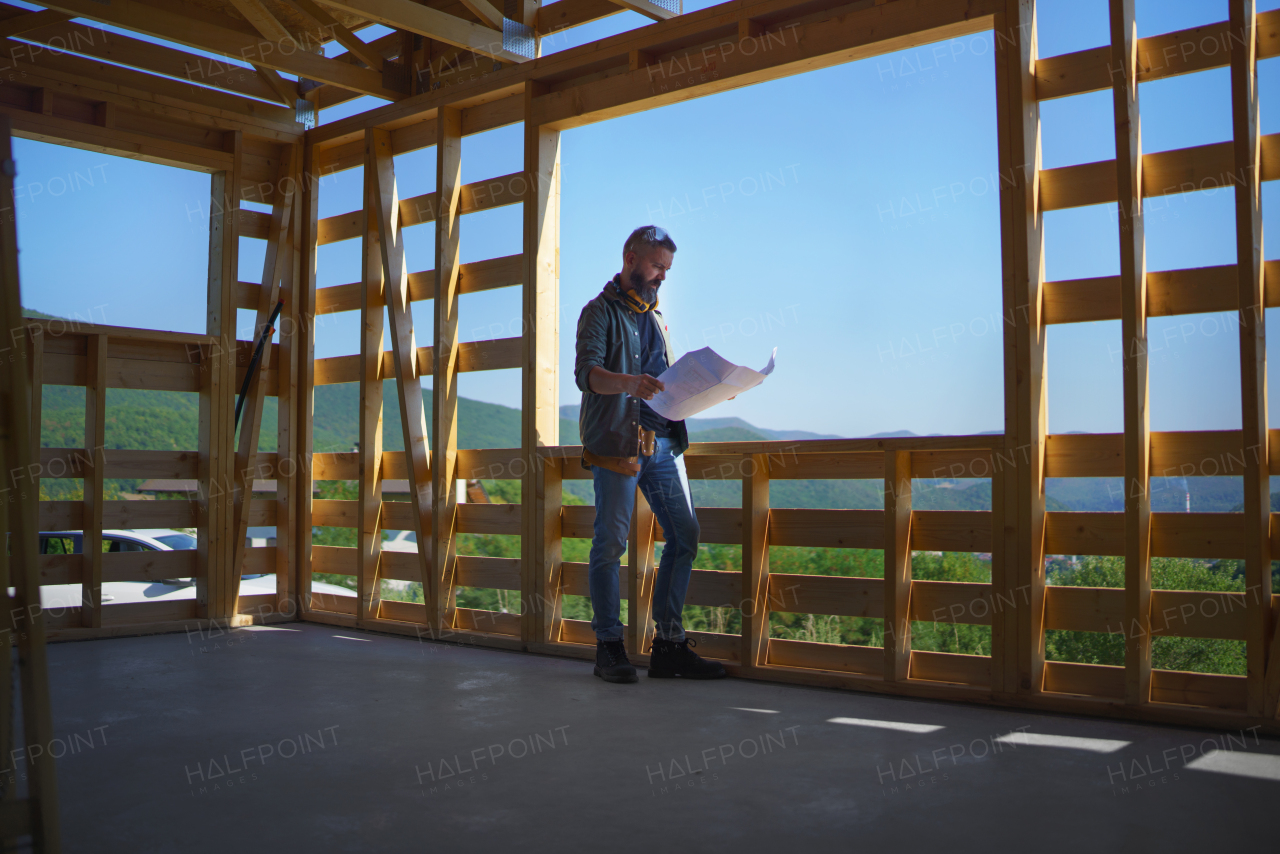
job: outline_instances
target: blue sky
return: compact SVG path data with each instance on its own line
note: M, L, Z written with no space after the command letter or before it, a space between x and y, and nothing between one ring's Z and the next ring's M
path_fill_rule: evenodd
M707 414L741 417L758 426L855 436L900 429L955 434L1002 429L1000 260L992 39L985 33L717 95L567 132L562 136L561 331L562 404L579 401L572 379L573 332L580 309L620 267L620 244L632 227L652 222L668 227L680 247L661 300L678 352L709 345L731 360L759 368L777 346L779 368L765 384ZM18 139L17 210L24 302L29 308L111 324L197 332L204 330L208 175ZM1239 429L1238 348L1234 316L1229 314L1151 320L1151 425L1154 430ZM1119 321L1052 327L1049 333L1049 431L1121 431ZM1229 74L1223 69L1142 84L1143 150L1158 151L1230 139ZM1226 190L1148 200L1148 270L1234 263L1232 199ZM1119 265L1114 204L1052 213L1046 217L1046 270L1049 280L1116 274ZM1042 147L1046 168L1114 157L1109 92L1044 103ZM1107 42L1106 0L1039 0L1040 55L1047 57ZM516 206L463 217L463 262L520 252L520 208ZM462 297L461 330L464 341L518 335L520 293L506 289ZM464 140L464 181L482 180L521 169L521 128L515 125ZM1226 19L1226 0L1138 0L1139 31L1145 36ZM463 396L519 407L518 371L462 375ZM319 286L359 280L359 240L320 248ZM357 313L324 317L317 333L317 357L357 352ZM396 158L402 197L433 190L435 153L429 149ZM360 169L325 179L320 215L339 214L360 206ZM1280 58L1261 63L1262 131L1280 132ZM628 12L555 38L554 50L640 25L644 20ZM431 268L432 225L407 230L410 269ZM263 243L242 240L241 279L260 280ZM322 122L373 104L361 99L322 114ZM416 306L420 340L430 331L432 307ZM1274 188L1264 191L1264 218L1277 208ZM250 313L242 311L241 338L251 333Z

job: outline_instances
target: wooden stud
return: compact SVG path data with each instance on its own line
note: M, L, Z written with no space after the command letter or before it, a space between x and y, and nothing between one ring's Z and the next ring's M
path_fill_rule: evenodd
M305 144L301 188L303 195L301 209L301 250L296 351L298 384L293 420L297 454L293 494L296 522L293 532L296 553L293 576L284 581L277 579L277 596L292 596L293 613L305 614L311 610L313 487L315 460L312 428L314 415L316 290L318 241L317 232L320 177L316 165L316 149Z
M242 407L237 450L231 488L232 538L228 549L232 557L227 615L232 618L239 613L238 596L246 548L249 506L252 500L253 481L259 477L254 470L266 391L266 373L272 367L271 354L275 348L269 340L262 353L260 364L250 377ZM277 178L270 233L264 260L264 266L251 347L266 330L268 322L280 298L282 287L293 271L293 207L297 185L293 178L295 170L293 145L284 149Z
M290 177L294 184L289 246L288 274L281 282L280 298L285 302L277 325L280 331L279 358L277 365L277 446L275 514L276 543L275 564L276 586L275 611L292 616L297 614L295 595L300 547L297 535L300 437L297 413L301 405L299 355L303 338L302 313L304 282L304 242L303 212L308 201L303 167L304 146L296 145L292 154L295 171Z
M382 259L384 298L390 320L393 360L406 454L409 491L414 506L413 525L418 544L418 559L428 627L438 627L437 610L434 606L438 589L438 574L432 570L435 523L433 516L433 486L428 439L407 277L400 209L396 186L390 132L374 128L366 133L367 169L375 173L377 183L367 185L371 193L376 190L376 212L379 234L378 245Z
M647 652L655 634L655 628L652 617L652 603L655 575L654 556L656 517L643 494L637 487L628 543L628 564L626 568L628 607L628 622L624 633L627 649L636 654L642 654Z
M41 87L33 90L33 95L32 110L46 116L52 116L54 112L53 107L53 93L51 89L45 87Z
M1139 705L1150 701L1151 664L1150 603L1151 598L1149 465L1150 457L1144 219L1143 214L1141 133L1138 107L1137 38L1133 0L1110 0L1111 61L1112 65L1120 242L1125 451L1125 656L1126 702Z
M1234 176L1240 361L1241 369L1242 437L1244 456L1245 573L1246 607L1247 708L1250 715L1276 714L1274 695L1280 691L1280 674L1274 678L1277 690L1268 698L1267 683L1268 655L1272 637L1270 519L1270 475L1269 466L1262 222L1256 10L1254 0L1230 0L1229 27Z
M1043 275L1043 213L1036 188L1040 169L1040 121L1033 74L1036 61L1036 21L1034 0L1008 0L996 17L997 130L1001 183L1001 221L1004 315L1012 320L1004 326L1005 448L1000 458L1001 474L992 485L1003 489L993 500L1003 534L993 540L993 587L1014 606L1002 609L993 627L993 689L1004 694L1040 692L1043 679L1044 644L1042 608L1044 584L1044 459L1046 426L1045 327L1040 309Z
M522 310L523 317L521 445L525 465L521 468L522 488L532 494L536 491L542 460L537 449L559 445L559 238L560 216L560 132L538 127L531 109L538 90L531 82L525 88L524 170ZM522 586L526 594L537 596L539 590L557 592L550 580L557 570L559 546L558 536L546 541L544 520L537 516L534 507L526 503L522 526L522 558L529 575ZM522 637L527 641L546 641L553 626L543 619L542 609L527 602L522 621Z
M884 554L884 632L883 639L884 661L883 678L887 681L905 681L909 676L911 649L910 615L912 487L911 476L911 453L906 451L886 451L885 458L884 498L885 503L884 522L885 527Z
M364 172L365 187L363 252L363 273L361 285L361 321L359 439L358 557L357 590L360 601L358 616L361 621L378 618L380 601L379 561L381 552L381 530L383 427L383 390L382 365L384 346L384 315L386 308L384 285L383 251L378 213L378 167L375 146L367 146L368 155Z
M210 239L206 332L215 338L203 358L200 395L199 466L200 497L197 521L198 561L197 584L197 616L221 621L230 617L230 578L233 555L227 551L233 533L229 503L235 461L233 426L236 385L235 287L238 262L239 212L238 188L243 154L242 132L232 131L224 136L232 161L232 169L214 174L211 180Z
M458 320L459 296L458 288L461 168L462 113L460 109L442 106L437 113L437 190L438 208L435 227L436 295L434 305L433 435L435 444L433 460L433 557L434 577L439 586L435 605L440 627L451 628L454 605L453 578L456 561L456 524L457 502L455 482L457 476Z
M770 640L769 565L770 523L769 460L768 455L751 455L742 457L743 474L742 489L742 571L739 607L742 613L742 623L740 661L745 668L754 668L767 664Z
M9 636L16 647L22 703L21 745L51 745L53 737L45 640L45 616L41 604L38 552L38 498L31 484L22 483L19 500L6 502L0 514L0 540L8 541L5 558L0 560L0 583L4 584L3 598L11 604ZM0 359L0 472L29 472L39 458L30 452L40 438L33 436L25 350L19 344L17 357ZM49 749L29 753L25 801L19 801L12 789L4 803L8 817L21 814L36 852L57 852L60 848L55 758ZM0 218L0 324L11 347L21 341L23 325L15 222L8 216ZM0 118L0 196L13 200L13 163L8 119ZM7 643L4 650L6 664L0 698L4 706L5 738L12 746L15 706L11 676L12 647ZM15 822L5 822L5 842L16 843L8 832ZM99 345L105 361L105 342L91 343L90 352ZM22 615L22 623L16 625L14 615ZM11 585L15 592L11 600L7 592Z
M521 560L522 622L522 636L555 641L560 639L562 619L562 480L561 475L562 461L554 458L539 458L537 469L535 505L531 510L539 529L534 539L537 546L533 558L533 584L524 576L523 567L527 561ZM532 629L525 629L525 613L531 614L534 622ZM528 536L522 526L522 537ZM521 513L528 512L526 503Z
M83 485L84 502L82 540L83 563L81 615L84 627L99 628L102 624L102 540L105 462L105 411L107 380L108 336L104 334L87 335L85 433L84 446L88 460L92 460L85 474Z
M43 385L45 336L43 327L35 324L27 324L29 350L30 412L32 461L37 463L41 462ZM39 501L41 470L36 470L30 485L36 502Z

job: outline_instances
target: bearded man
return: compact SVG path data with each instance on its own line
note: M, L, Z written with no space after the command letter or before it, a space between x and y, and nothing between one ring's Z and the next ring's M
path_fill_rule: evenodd
M696 655L682 625L682 610L698 545L699 531L682 455L689 445L685 422L667 420L646 403L665 387L658 378L674 361L665 322L657 309L659 291L673 262L676 245L664 229L649 225L633 231L623 245L623 268L582 311L577 328L575 378L581 392L580 423L584 465L593 471L596 515L588 571L597 649L594 674L610 682L637 682L636 671L627 658L620 615L619 575L620 557L625 553L637 486L642 491L663 531L665 542L652 593L655 637L650 653L649 677L724 678L724 666Z

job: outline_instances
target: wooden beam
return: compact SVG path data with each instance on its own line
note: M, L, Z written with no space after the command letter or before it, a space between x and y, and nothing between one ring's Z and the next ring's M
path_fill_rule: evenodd
M381 602L379 573L382 521L383 386L384 314L386 310L386 273L383 262L382 231L379 227L378 206L381 200L376 143L369 147L369 160L364 172L364 233L362 243L363 268L360 311L361 322L360 367L359 448L360 466L357 531L358 566L357 570L358 620L365 621L378 618ZM416 377L410 377L409 382L417 382ZM419 537L419 551L424 550Z
M291 5L312 19L324 30L328 32L356 58L363 62L372 69L379 72L383 71L384 58L375 46L366 43L323 8L311 0L287 0ZM340 55L334 59L342 59Z
M500 30L501 24L499 19L498 31L407 0L326 0L327 5L349 12L399 30L405 30L505 62L518 63L528 61L523 57L505 50Z
M259 33L280 45L292 42L296 45L297 41L293 35L260 0L229 0L232 4Z
M911 454L905 451L887 451L885 455L884 497L885 505L883 640L884 662L883 677L886 682L903 681L908 679L911 655L910 600L911 580L911 527L912 509Z
M739 608L742 614L740 661L744 667L754 668L767 664L770 641L769 569L770 519L769 485L770 479L768 455L752 455L743 458L742 507L742 559Z
M560 183L560 134L527 120L524 125L524 172L520 183L524 190L523 210L522 367L521 438L523 454L531 462L538 459L537 448L559 445L559 277ZM549 551L558 551L558 538L546 542L543 531L544 523L527 504L522 529L522 551L525 566L539 574L528 579L527 590L533 590L549 582L556 566L543 564ZM523 490L536 491L539 478L538 465L524 466ZM523 630L543 640L542 632L552 629L532 613ZM536 84L528 83L524 98L527 109L536 93ZM466 192L459 192L459 205L465 210Z
M291 145L295 171L292 177L295 190L291 217L289 273L282 282L280 297L284 302L279 321L280 334L279 357L277 364L277 464L274 471L277 487L274 502L277 541L274 567L276 579L274 611L297 616L296 583L301 549L297 534L298 502L296 498L301 480L301 446L298 414L302 404L300 352L304 333L302 322L304 298L304 207L307 202L304 166L305 144ZM306 478L307 491L310 492L310 479ZM245 603L242 597L241 610Z
M487 0L459 0L469 11L477 17L482 24L499 32L503 31L503 14Z
M284 79L275 70L259 65L254 64L254 69L260 79L270 87L274 94L276 99L286 106L292 106L297 98L297 85Z
M1111 66L1114 72L1112 87L1114 111L1121 271L1122 337L1122 361L1125 438L1125 623L1124 627L1126 702L1139 705L1150 701L1151 657L1150 608L1151 592L1150 565L1151 533L1149 482L1149 435L1145 248L1143 206L1143 163L1138 102L1137 35L1133 0L1110 0Z
M300 77L329 83L383 99L397 100L402 94L382 86L381 74L300 50L290 38L289 47L245 33L234 27L234 21L218 14L212 21L192 19L187 13L130 0L113 0L109 6L91 0L50 0L49 6L67 13L134 30L148 35L296 75Z
M662 21L675 17L679 14L647 0L612 0L619 6L625 9L636 12L655 21Z
M35 30L52 25L64 23L70 20L71 16L57 11L47 9L35 12L24 12L0 22L0 38L7 38L28 33Z
M277 596L291 596L294 613L301 615L311 611L313 477L316 465L313 430L314 410L316 287L318 242L317 231L320 179L314 146L303 145L303 168L300 181L302 194L301 207L300 270L297 315L296 340L289 345L296 350L298 386L292 422L297 453L292 495L295 519L293 534L296 552L295 573L285 583L277 579Z
M993 585L1006 602L1011 596L1016 605L1002 610L993 626L993 689L1006 695L1038 693L1043 681L1044 641L1042 615L1044 580L1044 462L1046 426L1045 327L1041 313L1043 272L1043 213L1036 188L1040 169L1040 122L1033 77L1036 60L1036 21L1034 0L1006 0L996 19L997 127L999 146L1003 292L1003 312L1014 321L1004 326L1005 453L1012 462L1004 464L997 482L1004 488L998 500L993 499L1003 534L992 543L999 560L993 559Z
M45 636L46 613L41 605L38 553L38 487L34 481L21 487L26 494L22 500L6 502L0 514L0 539L7 541L6 554L0 558L0 582L5 585L5 597L11 608L4 683L0 698L4 702L5 746L29 750L24 799L11 791L5 801L6 842L16 842L14 828L31 837L34 851L57 852L60 848L55 758L49 749L36 753L29 746L53 744L53 734ZM0 471L29 472L38 460L31 452L39 443L39 421L29 407L27 372L34 366L26 364L21 341L24 337L15 222L11 215L0 219L0 329L4 329L10 346L19 350L0 364ZM13 199L15 169L7 120L0 119L0 197ZM13 695L12 663L14 646L22 699L20 729L16 728L17 704ZM10 477L9 489L19 485Z
M1231 0L1229 7L1229 29L1233 141L1232 148L1236 174L1234 182L1242 417L1242 441L1244 449L1245 583L1252 595L1246 597L1247 709L1251 715L1277 714L1275 705L1268 705L1267 676L1269 647L1272 641L1270 519L1270 477L1268 455L1268 428L1261 191L1261 161L1257 67L1256 10L1254 0Z
M441 627L450 628L453 624L456 549L457 499L455 485L457 474L458 339L459 303L458 277L460 240L462 114L460 110L442 106L437 116L436 179L438 205L435 228L436 297L434 301L433 432L435 444L433 460L433 569L439 592L435 614L429 614Z
M261 361L249 380L242 409L231 496L232 534L229 550L232 558L229 589L227 595L229 617L239 613L238 601L240 582L245 558L249 508L254 480L261 476L254 471L266 392L266 374L271 365L273 348L268 340L262 351ZM281 189L273 206L270 235L266 249L253 341L267 332L270 318L280 298L281 290L293 271L293 247L291 243L294 199L297 184L294 178L296 167L292 159L294 147L290 146L280 164L276 183Z
M202 363L199 408L199 497L197 521L197 616L214 620L227 620L233 555L226 550L231 544L230 502L235 464L233 423L236 388L235 289L239 242L238 187L243 158L243 137L239 131L225 135L232 168L214 174L211 181L209 255L206 332L215 339Z
M83 489L84 500L82 541L83 561L81 616L85 627L96 628L102 627L102 542L105 460L105 438L108 336L100 334L87 337L87 347L85 431L84 448L92 463L84 478Z
M656 578L655 556L655 538L656 517L642 491L636 488L635 500L628 539L628 566L620 571L626 573L628 602L627 607L628 619L624 631L627 646L633 654L640 655L648 652L656 631L652 613L653 590Z
M377 185L367 184L377 219L383 274L384 299L389 313L394 368L405 448L409 463L406 473L414 509L414 529L418 545L418 559L428 627L439 628L438 609L434 607L439 590L438 573L434 572L433 544L435 540L433 489L429 447L405 261L403 234L389 131L373 129L366 132L367 171L376 174Z

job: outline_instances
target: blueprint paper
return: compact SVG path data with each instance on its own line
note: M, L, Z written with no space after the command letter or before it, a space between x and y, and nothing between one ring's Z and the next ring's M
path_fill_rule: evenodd
M776 347L773 351L767 365L759 372L731 363L707 347L685 354L658 378L666 388L647 403L656 413L670 420L683 420L706 410L762 383L775 367Z

